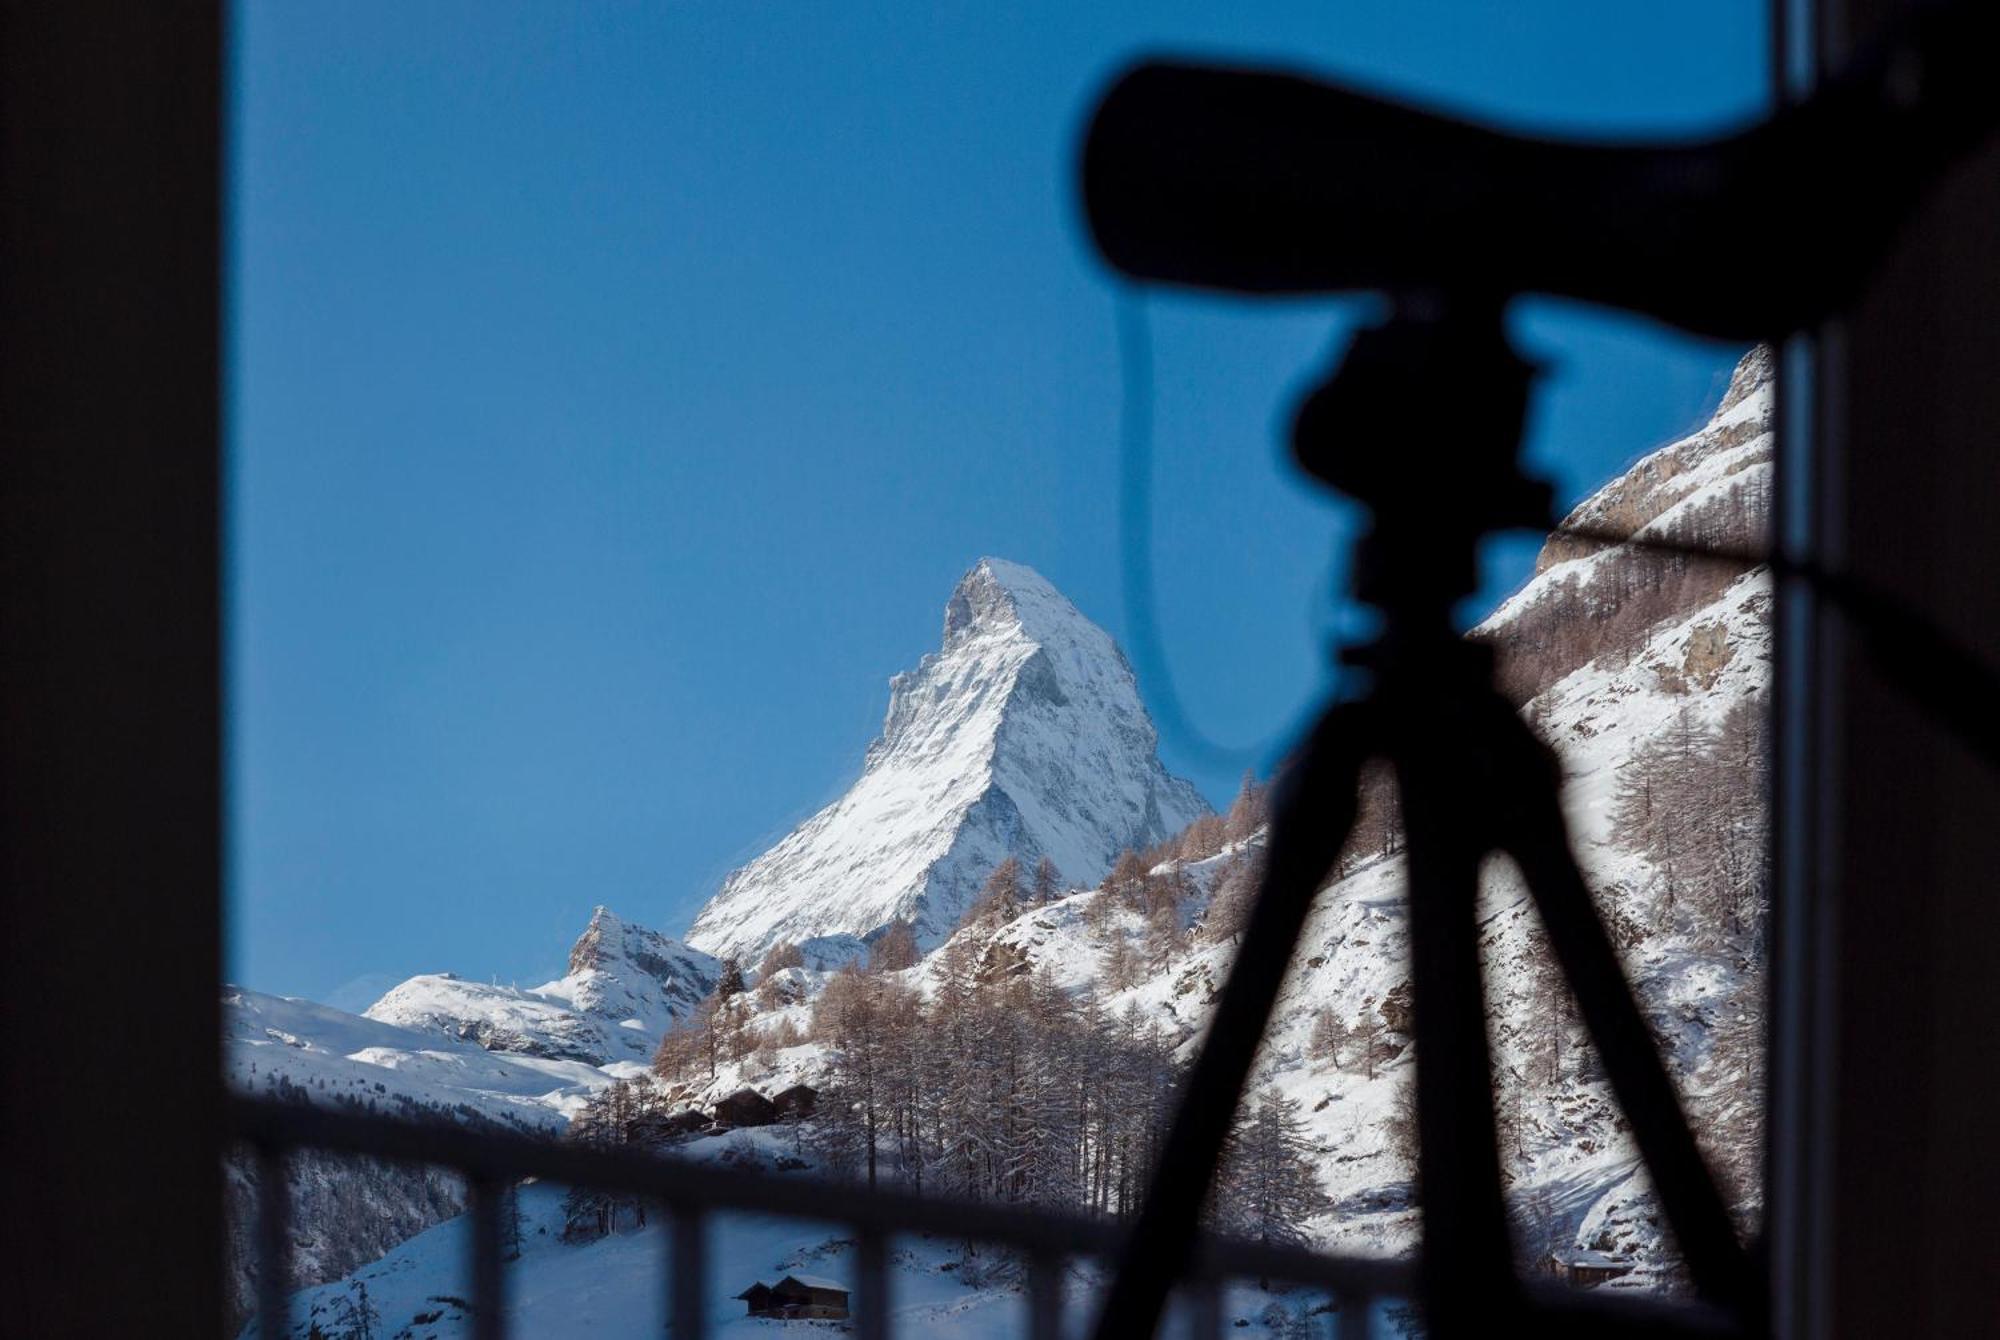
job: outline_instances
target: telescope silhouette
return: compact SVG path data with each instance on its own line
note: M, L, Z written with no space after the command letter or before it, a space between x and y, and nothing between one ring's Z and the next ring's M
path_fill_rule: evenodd
M1758 1253L1741 1242L1570 847L1555 758L1493 684L1491 654L1458 635L1449 613L1473 586L1478 543L1498 529L1552 525L1550 490L1520 469L1519 442L1533 366L1508 343L1504 309L1514 296L1534 292L1604 304L1717 338L1778 340L1849 307L1929 188L2000 123L1999 3L1961 0L1924 7L1799 104L1733 136L1682 143L1586 143L1513 135L1293 75L1148 61L1116 79L1094 114L1081 155L1083 206L1098 249L1132 279L1253 295L1382 291L1393 299L1386 320L1360 330L1297 409L1291 443L1301 466L1368 508L1352 566L1353 595L1384 615L1378 635L1341 656L1372 673L1365 696L1332 701L1279 776L1260 890L1095 1328L1096 1340L1152 1336L1175 1274L1187 1266L1208 1187L1311 905L1355 821L1358 778L1370 759L1392 764L1405 816L1422 1237L1417 1290L1430 1334L1666 1335L1635 1316L1585 1316L1528 1288L1515 1275L1499 1161L1475 911L1480 861L1500 851L1520 870L1714 1334L1761 1335L1766 1288ZM1994 692L1992 675L1913 615L1830 574L1789 566L1856 619L1884 670L1973 739ZM1436 488L1434 449L1454 452L1454 488Z
M1580 299L1651 316L1697 334L1742 341L1780 337L1845 306L1928 186L1994 125L2000 94L1992 62L2000 46L2000 4L1933 6L1825 84L1808 100L1736 135L1686 143L1589 143L1510 134L1291 74L1149 60L1116 78L1094 114L1081 157L1081 189L1089 228L1105 260L1130 278L1247 294L1438 291L1494 299L1530 292Z

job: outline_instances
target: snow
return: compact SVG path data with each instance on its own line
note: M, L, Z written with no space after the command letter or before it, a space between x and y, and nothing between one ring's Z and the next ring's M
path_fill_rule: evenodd
M225 1070L231 1087L243 1092L298 1096L322 1103L345 1101L399 1113L466 1113L527 1129L560 1130L588 1094L612 1081L602 1070L571 1060L495 1054L470 1043L446 1039L297 999L274 996L237 987L224 988Z
M667 1302L663 1271L669 1243L664 1229L648 1224L578 1247L560 1242L562 1189L533 1183L521 1190L522 1256L507 1265L507 1330L513 1335L551 1337L656 1335L665 1329ZM376 1333L451 1340L469 1335L466 1223L460 1216L426 1231L344 1279L294 1295L291 1335L303 1337L315 1322L336 1336L346 1300L359 1299L361 1287L381 1321ZM853 1263L856 1244L839 1224L727 1214L709 1221L709 1259L703 1277L705 1334L726 1340L837 1333L841 1323L780 1322L749 1317L739 1295L753 1283L791 1277L820 1287L847 1288L838 1281L792 1269L793 1264ZM889 1240L889 1335L947 1340L1008 1340L1027 1332L1026 1296L1010 1278L987 1282L980 1267L1000 1262L992 1248L970 1255L964 1242L903 1235ZM1300 1291L1276 1294L1238 1283L1223 1291L1226 1322L1261 1320L1274 1304L1285 1317L1325 1305L1323 1297ZM1064 1278L1063 1333L1083 1335L1102 1292L1096 1270L1073 1262ZM1181 1334L1185 1316L1171 1316L1163 1334ZM242 1331L244 1340L256 1337L254 1322Z
M491 1050L571 1059L597 1064L615 1060L648 1062L663 1035L714 987L720 962L654 931L626 923L600 905L572 950L568 975L531 989L465 980L450 973L418 975L392 988L365 1011L370 1018L455 1039L472 1040Z
M1124 848L1149 845L1179 830L1208 809L1193 786L1167 773L1156 756L1157 737L1128 664L1110 638L1031 568L987 557L965 574L947 604L941 649L894 679L882 734L870 747L862 775L847 793L728 879L695 919L687 939L710 953L752 961L778 938L869 937L899 918L915 923L921 945L932 947L951 931L991 870L1010 854L1029 867L1046 854L1071 884L1095 883Z

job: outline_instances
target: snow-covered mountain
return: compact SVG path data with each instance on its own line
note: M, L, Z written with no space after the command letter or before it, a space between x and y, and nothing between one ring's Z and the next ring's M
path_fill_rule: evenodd
M1616 800L1633 767L1665 741L1704 738L1769 686L1771 587L1766 569L1700 562L1556 536L1529 581L1480 625L1531 720L1562 756L1571 839L1711 1156L1755 1212L1762 967L1754 924L1733 926L1698 900L1691 850L1664 864L1621 824ZM1409 984L1404 855L1389 845L1354 851L1318 896L1272 1024L1258 1082L1300 1103L1313 1137L1319 1177L1335 1208L1312 1226L1321 1245L1370 1254L1413 1250L1420 1230L1406 1145L1414 1058L1406 1028ZM1483 875L1481 932L1513 1192L1528 1263L1587 1247L1632 1267L1621 1288L1657 1288L1675 1269L1643 1173L1576 1020L1554 998L1537 916L1516 873L1496 862ZM1232 935L1213 931L1211 898L1262 850L1260 834L1156 869L1186 890L1180 943L1163 953L1157 927L1125 898L1103 888L1078 889L997 925L966 925L902 977L925 993L936 991L940 964L961 949L989 980L1040 973L1108 1017L1145 1019L1191 1056L1235 949ZM1578 505L1571 520L1608 532L1753 547L1761 540L1769 502L1772 453L1770 359L1759 349L1740 364L1716 413L1699 432L1654 451ZM828 1051L820 1041L763 1048L675 1090L675 1102L705 1103L736 1088L827 1082ZM790 970L795 981L751 1017L751 1038L810 1036L813 997L827 975ZM1758 793L1756 777L1693 776L1688 794L1705 807L1711 785ZM1733 874L1753 904L1761 855L1743 851ZM1700 768L1755 772L1759 760L1717 751ZM1332 1055L1313 1041L1328 1015L1348 1042ZM1762 844L1752 817L1746 847Z
M821 941L827 959L898 918L915 922L930 955L889 978L935 994L948 959L974 960L985 983L1041 974L1098 1016L1160 1031L1183 1057L1192 1054L1234 950L1220 898L1258 857L1263 835L1237 830L1152 872L1179 891L1172 919L1097 884L1122 847L1151 845L1206 812L1198 797L1159 767L1152 728L1116 646L1032 571L989 558L966 575L947 608L943 647L894 683L888 719L853 790L726 882L689 934L707 954L598 912L561 980L527 992L429 976L399 986L360 1019L242 993L232 1006L237 1082L280 1084L309 1098L396 1093L439 1103L462 1091L473 1114L559 1122L610 1077L634 1074L660 1033L714 986L722 953L747 960L776 940ZM1496 647L1504 683L1562 757L1573 843L1708 1149L1754 1214L1762 965L1753 921L1733 926L1697 900L1690 850L1650 851L1619 806L1646 757L1714 737L1769 685L1771 591L1767 573L1556 536L1529 581L1474 631ZM1317 898L1261 1058L1257 1084L1297 1101L1310 1135L1315 1173L1333 1208L1309 1224L1312 1241L1339 1250L1401 1255L1420 1233L1407 1145L1411 1075L1403 854L1383 841L1351 852ZM1497 862L1483 877L1481 928L1509 1173L1525 1262L1587 1247L1633 1267L1614 1288L1654 1288L1673 1277L1672 1255L1621 1120L1575 1023L1551 992L1535 914L1516 875ZM1716 413L1700 431L1648 454L1577 506L1570 519L1602 532L1750 546L1760 542L1771 496L1771 360L1761 349L1740 364ZM801 1081L837 1093L839 1051L813 1028L816 1002L836 976L809 960L735 997L736 1030L719 1058L665 1087L667 1102L704 1107L746 1085L770 1095ZM639 1235L563 1245L541 1233L520 1266L552 1318L654 1325L657 1247ZM925 1254L927 1244L894 1265L909 1324L928 1333L1011 1334L1017 1295ZM362 1281L414 1314L452 1293L461 1256L453 1225L442 1225L313 1298L326 1308ZM717 1261L719 1284L767 1267L840 1269L842 1247L811 1226L759 1221ZM997 922L958 926L961 911L1002 856L1053 858L1072 891ZM1674 805L1705 812L1705 787L1756 767L1754 752L1711 751ZM395 1206L398 1232L439 1217L433 1189L414 1184L368 1191ZM708 1136L717 1157L797 1155L800 1134ZM1738 854L1730 877L1754 894L1760 857ZM332 1178L317 1190L332 1216L345 1205Z
M1034 570L988 557L965 574L946 605L941 648L893 680L883 732L869 749L862 775L849 791L755 860L730 875L691 926L687 940L713 954L750 960L779 939L870 938L898 919L912 923L925 947L949 934L991 870L1010 854L1029 867L1047 855L1070 885L1094 884L1126 847L1145 847L1177 832L1208 809L1195 788L1165 771L1156 754L1157 736L1125 658L1112 640Z
M278 997L237 987L224 989L225 1059L230 1085L241 1093L353 1106L403 1114L450 1111L496 1124L536 1130L558 1130L566 1123L568 1108L611 1079L593 1066L572 1059L489 1052L472 1041L440 1036L436 1031L406 1028L298 999Z
M490 1051L575 1060L594 1065L620 1060L647 1061L664 1033L714 987L720 965L714 958L657 932L627 923L600 905L570 952L567 975L530 990L463 979L449 972L415 976L393 988L367 1009L365 1017L404 1028L474 1042Z

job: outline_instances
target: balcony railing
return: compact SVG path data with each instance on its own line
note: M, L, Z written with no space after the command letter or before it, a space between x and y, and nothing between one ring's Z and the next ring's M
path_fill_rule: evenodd
M711 1300L706 1293L708 1218L719 1213L746 1213L812 1222L838 1221L852 1230L857 1246L852 1328L861 1340L889 1340L892 1305L887 1242L897 1234L927 1234L1000 1245L1026 1260L1027 1336L1055 1340L1062 1333L1063 1281L1069 1262L1114 1261L1126 1237L1122 1224L1070 1214L917 1196L906 1191L842 1185L834 1214L822 1203L803 1209L800 1178L751 1170L725 1169L632 1150L594 1148L528 1135L338 1111L239 1096L229 1100L230 1135L254 1151L258 1169L256 1334L263 1340L291 1335L290 1207L286 1165L293 1152L309 1150L454 1169L469 1190L466 1270L475 1340L499 1340L508 1334L501 1214L504 1190L525 1178L639 1196L662 1206L667 1227L661 1249L662 1292L669 1333L679 1340L706 1335ZM1225 1333L1221 1285L1232 1279L1257 1279L1322 1293L1328 1334L1340 1340L1368 1340L1381 1303L1414 1298L1416 1275L1407 1262L1345 1257L1209 1235L1203 1237L1175 1279L1194 1340L1217 1340ZM1718 1315L1700 1308L1550 1292L1540 1299L1553 1334L1659 1336L1727 1335L1733 1333Z

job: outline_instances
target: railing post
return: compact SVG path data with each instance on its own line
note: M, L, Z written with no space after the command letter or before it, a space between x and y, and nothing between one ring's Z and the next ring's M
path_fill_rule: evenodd
M501 1340L505 1332L501 1247L500 1192L498 1184L484 1172L469 1175L469 1246L474 1340Z
M690 1340L705 1334L704 1315L706 1307L706 1247L704 1215L700 1209L684 1203L671 1207L670 1330L677 1340Z
M255 1145L258 1207L257 1234L257 1280L258 1332L261 1340L283 1340L289 1329L290 1257L288 1163L284 1150L275 1144Z
M1219 1340L1222 1333L1222 1313L1221 1282L1214 1276L1205 1272L1189 1280L1188 1289L1190 1305L1188 1331L1191 1340Z
M1046 1250L1036 1250L1030 1253L1028 1268L1030 1327L1031 1340L1059 1340L1062 1297L1062 1259Z
M1333 1340L1370 1340L1372 1328L1371 1323L1372 1299L1350 1297L1337 1293L1330 1295Z
M853 1320L859 1340L887 1340L889 1304L885 1240L872 1226L859 1229L857 1260L858 1288Z

